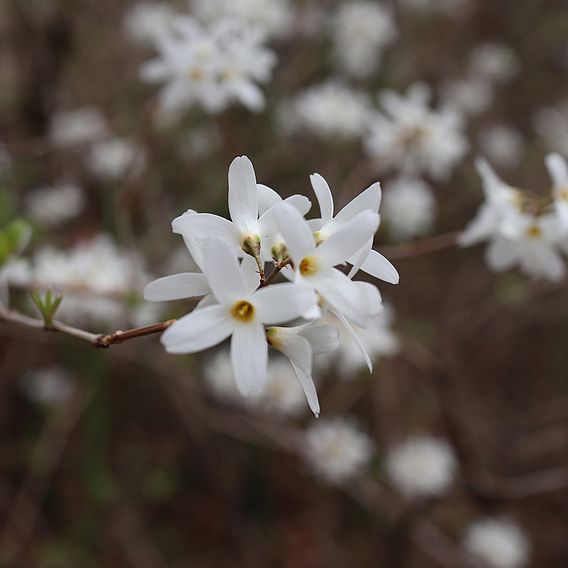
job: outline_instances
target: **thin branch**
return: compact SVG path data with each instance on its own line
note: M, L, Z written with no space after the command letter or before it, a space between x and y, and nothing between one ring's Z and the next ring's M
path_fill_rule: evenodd
M283 268L291 264L292 260L288 257L287 259L275 263L275 266L271 273L263 280L261 282L260 286L262 287L270 285L274 279L279 273Z
M457 243L457 238L460 233L457 231L425 238L408 244L397 245L382 247L381 251L388 259L399 259L410 258L427 254L454 247Z
M102 348L106 348L114 344L122 343L128 340L153 334L163 332L177 320L173 319L124 331L119 330L109 334L95 334L63 323L58 321L53 321L50 325L46 325L44 321L40 319L35 319L15 311L7 309L0 305L0 321L11 323L20 327L41 331L55 331L75 338L88 343L93 347Z

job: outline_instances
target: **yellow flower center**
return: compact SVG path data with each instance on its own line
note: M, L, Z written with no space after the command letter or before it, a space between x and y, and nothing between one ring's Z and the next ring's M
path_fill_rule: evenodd
M231 313L232 317L241 322L246 323L250 322L254 318L255 310L253 305L247 301L241 300L234 303L231 309Z
M529 238L538 238L542 236L542 229L537 225L532 225L527 229L526 233Z
M558 199L564 201L568 201L568 187L564 187L558 190Z
M191 69L188 74L190 79L194 81L200 81L204 79L205 75L205 74L202 68L197 67L192 69Z
M302 276L306 277L313 276L318 270L318 264L316 256L310 256L308 257L304 257L300 263L299 269Z

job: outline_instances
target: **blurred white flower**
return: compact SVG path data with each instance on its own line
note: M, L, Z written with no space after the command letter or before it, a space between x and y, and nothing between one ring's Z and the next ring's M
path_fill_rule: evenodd
M409 439L389 450L386 456L386 467L389 478L394 486L402 493L409 498L418 498L436 496L441 494L447 490L453 482L457 466L457 461L452 448L445 440L426 436L418 436Z
M497 124L483 129L479 136L479 143L483 154L490 157L496 163L505 167L511 167L517 164L520 160L524 147L524 141L522 136L519 131L509 126L502 124Z
M350 421L341 418L329 419L331 420L321 419L308 429L305 433L301 450L305 460L312 470L325 481L334 484L340 484L360 474L368 464L374 452L374 444L370 437L353 425Z
M396 39L397 33L391 11L386 5L367 1L356 0L352 2L341 4L333 17L333 34L334 54L341 68L355 77L360 78L367 77L379 68L383 49Z
M241 20L260 30L268 37L280 38L285 37L291 33L294 13L289 0L194 0L192 3L193 13L199 18L206 21L213 22L225 19L234 19Z
M73 379L69 373L64 368L56 366L52 366L26 374L21 381L21 386L24 392L29 399L38 404L45 405L56 405L65 402L73 391Z
M301 128L311 131L322 138L351 140L363 136L367 131L371 117L371 107L370 102L366 95L353 90L343 84L335 82L329 82L316 86L310 87L298 95L292 103L292 130Z
M223 134L216 124L210 122L208 123L191 129L185 136L181 142L179 150L182 157L188 160L197 160L205 158L219 151L222 146L223 138Z
M132 41L142 45L153 44L163 34L169 31L176 15L172 7L167 2L151 1L143 1L132 4L125 17L124 24L125 32Z
M362 369L366 367L365 362L367 356L374 362L383 357L388 357L397 353L399 349L399 342L392 329L393 311L387 307L373 317L367 329L353 325L353 329L356 334L357 339L342 325L338 321L336 324L340 332L340 343L334 355L325 366L321 363L320 368L331 369L341 379L350 379L357 375Z
M223 401L232 403L239 402L243 400L236 386L229 351L225 349L221 349L214 352L212 356L205 358L202 369L203 375L208 386L216 397Z
M522 529L512 520L493 518L489 518L473 522L467 529L464 536L464 546L469 553L486 564L488 568L521 568L528 564L531 546L528 538Z
M147 280L148 276L144 271L140 258L133 254L120 250L108 236L100 235L90 241L81 242L69 250L60 250L49 247L42 248L35 253L30 271L27 275L34 287L39 289L51 287L64 291L64 297L56 316L62 320L75 323L94 322L111 324L125 322L125 306L123 297L139 289L140 283Z
M85 196L81 188L72 184L64 183L56 186L39 188L29 193L26 197L27 211L31 218L48 227L55 226L75 217L83 211L86 203Z
M490 106L493 100L493 88L490 82L483 78L470 77L464 79L451 81L446 83L442 86L442 96L445 103L454 106L469 116L479 114L487 110Z
M402 241L425 234L432 228L436 211L436 200L431 188L428 184L421 180L401 177L385 184L382 212L387 223L388 232L394 240Z
M183 111L196 104L211 113L218 113L235 101L255 112L261 111L265 105L264 95L257 83L263 84L269 81L276 59L275 54L263 45L263 34L237 19L215 22L206 27L189 17L177 17L173 33L161 35L157 44L160 56L142 65L141 78L148 82L164 84L159 94L159 104L161 112L169 113Z
M430 108L431 91L425 84L413 84L403 96L391 91L383 91L379 98L385 113L376 115L371 125L371 133L366 142L366 148L369 154L387 167L393 167L408 175L428 174L437 179L446 179L456 164L462 160L468 148L468 143L465 136L463 116L454 108L446 106L437 111Z
M469 67L472 74L490 81L500 83L505 82L512 78L518 71L520 67L520 63L514 51L509 47L505 45L496 43L487 43L476 46L473 50L470 55Z
M84 107L70 111L61 111L54 114L51 119L50 128L50 136L53 142L59 146L66 146L79 145L102 139L108 134L108 130L106 120L103 115L97 108L91 107Z
M104 179L111 180L117 180L125 176L130 173L137 174L144 168L146 161L146 154L144 150L132 142L126 139L114 138L95 143L89 150L87 158L87 163L90 170L96 175Z
M550 150L559 152L564 155L568 155L568 100L555 107L541 109L536 115L534 121L537 130Z

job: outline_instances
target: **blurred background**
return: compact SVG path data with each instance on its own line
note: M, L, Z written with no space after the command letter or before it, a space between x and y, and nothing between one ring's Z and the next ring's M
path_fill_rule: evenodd
M137 2L124 0L0 0L0 230L0 275L6 287L2 301L22 313L39 317L29 292L52 288L64 294L56 319L99 334L179 317L192 309L193 302L147 303L140 292L153 278L193 269L181 237L171 232L170 221L188 209L227 215L227 168L234 156L246 154L253 161L258 180L286 196L300 192L315 203L308 217L319 216L308 174L319 171L332 187L337 210L377 179L383 184L382 221L374 246L398 267L399 285L379 284L386 308L362 339L375 363L371 374L347 335L336 353L314 363L323 414L315 419L286 360L273 357L266 391L256 399L243 400L236 391L224 348L189 356L167 356L155 334L101 350L66 336L0 323L0 567L224 567L228 563L249 568L386 567L567 567L568 561L568 297L565 278L539 278L515 268L497 272L487 263L483 245L462 249L456 240L485 198L474 160L482 155L509 185L528 190L535 200L547 199L551 187L543 159L551 151L568 157L568 4L563 0L410 0L374 1L214 0ZM215 84L208 81L210 50L215 50ZM8 238L16 218L20 224L16 245Z

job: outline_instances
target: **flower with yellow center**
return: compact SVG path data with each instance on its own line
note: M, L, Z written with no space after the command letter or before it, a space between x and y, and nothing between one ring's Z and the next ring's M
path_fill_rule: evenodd
M180 319L167 329L161 340L169 353L192 353L209 348L231 336L231 357L236 383L242 394L247 395L259 393L265 383L267 362L267 343L264 326L293 320L317 306L317 297L312 288L291 283L277 284L258 289L259 281L254 262L249 256L240 265L231 247L219 239L210 238L203 246L204 259L203 270L216 304L198 308Z

